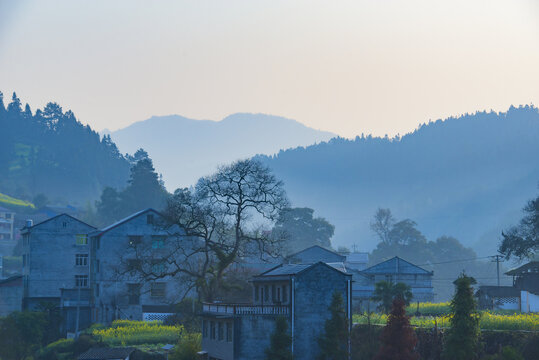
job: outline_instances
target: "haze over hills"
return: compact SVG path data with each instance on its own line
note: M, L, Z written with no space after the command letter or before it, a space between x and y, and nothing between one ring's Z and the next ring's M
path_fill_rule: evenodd
M308 145L327 140L335 136L334 134L313 129L293 120L282 117L260 114L237 113L218 121L189 119L178 115L156 116L144 121L137 122L125 128L110 133L111 137L122 152L134 153L137 149L142 147L150 154L158 171L162 172L165 183L169 191L182 187L193 185L200 177L214 172L218 165L229 163L237 159L251 157L257 154L273 154L282 149Z
M315 209L317 215L325 217L336 226L334 245L359 245L360 250L370 250L378 243L368 225L378 207L390 208L398 219L409 218L416 221L419 228L431 241L442 235L453 235L466 245L471 246L481 255L491 255L495 253L502 229L518 221L522 215L521 210L527 201L537 195L539 179L539 113L537 108L528 106L517 108L511 107L506 113L482 112L422 125L416 131L396 139L365 137L352 140L337 138L321 144L282 151L275 156L257 156L272 168L277 176L283 180L294 206L307 206Z

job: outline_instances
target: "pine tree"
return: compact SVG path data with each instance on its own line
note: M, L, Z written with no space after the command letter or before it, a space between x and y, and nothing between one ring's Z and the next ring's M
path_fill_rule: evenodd
M343 360L348 359L348 342L349 338L348 323L341 293L336 291L333 295L331 304L329 308L331 315L330 319L326 320L325 327L325 333L319 340L320 351L319 360Z
M382 332L381 339L382 344L380 349L374 360L392 360L396 359L403 360L414 360L418 359L418 355L414 350L417 342L417 338L413 329L410 325L409 318L406 314L405 306L405 302L401 297L397 297L393 300L391 313L388 318L387 324Z
M279 317L276 321L276 325L275 332L271 336L270 343L270 347L265 350L267 360L293 360L293 355L291 349L292 339L288 332L288 325L287 320L283 317Z
M476 303L474 296L472 285L476 283L475 278L466 276L463 272L454 282L456 289L455 294L451 302L451 313L450 328L448 331L443 354L444 359L459 360L470 360L476 358L477 349L479 334L479 314L476 309Z
M22 107L20 99L17 96L15 92L13 92L12 98L12 102L9 104L7 109L8 111L9 112L16 115L20 114L22 111Z
M3 94L0 90L0 113L1 115L4 111L5 113L5 108L3 100Z
M152 160L148 157L140 160L131 168L131 175L126 188L121 194L121 198L123 202L122 206L130 212L136 212L151 207L156 209L160 209L165 205L166 197L166 191L159 181L159 176L155 171Z
M32 113L31 109L28 103L25 106L24 117L26 117L28 119L32 119L33 116Z

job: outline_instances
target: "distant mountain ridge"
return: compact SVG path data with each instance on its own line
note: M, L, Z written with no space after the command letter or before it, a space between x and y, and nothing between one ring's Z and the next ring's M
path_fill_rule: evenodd
M110 133L111 137L122 152L132 153L141 147L148 151L158 171L162 172L166 186L171 191L177 188L193 185L200 177L214 172L217 166L229 163L240 158L248 158L258 154L274 154L282 149L313 144L331 139L335 134L310 128L294 120L276 116L261 114L238 113L229 116L220 121L206 120L195 120L177 115L155 116L147 120L137 122L127 127Z
M505 113L479 112L422 125L415 131L397 139L366 137L349 140L338 138L312 146L281 151L277 155L257 157L272 168L277 176L282 179L294 206L306 206L314 208L319 216L324 216L337 227L333 240L338 245L357 244L361 250L371 250L377 241L368 226L377 207L391 208L397 219L408 218L416 221L420 230L432 241L442 235L453 235L468 246L473 246L481 255L491 255L496 249L502 229L517 221L526 202L537 194L539 179L539 110L532 106L512 107Z

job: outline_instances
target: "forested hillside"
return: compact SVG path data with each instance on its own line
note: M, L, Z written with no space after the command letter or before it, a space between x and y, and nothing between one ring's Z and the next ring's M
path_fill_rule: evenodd
M57 103L48 103L44 109L38 109L34 114L27 103L24 110L20 100L14 93L11 102L5 107L0 91L0 192L19 198L28 200L39 194L44 194L53 202L83 203L89 200L97 198L105 186L123 187L128 179L130 164L120 153L108 136L101 139L98 133L80 123L71 110L64 112Z
M539 112L535 106L511 107L506 113L482 112L425 124L412 133L395 139L363 136L350 140L339 138L305 148L299 148L282 151L276 156L259 156L283 181L294 206L310 206L336 226L334 239L335 245L357 244L361 250L371 250L376 244L375 237L368 225L378 207L391 208L398 218L413 218L430 241L444 235L454 236L467 246L471 246L481 255L489 255L496 251L502 230L520 218L522 206L539 191Z

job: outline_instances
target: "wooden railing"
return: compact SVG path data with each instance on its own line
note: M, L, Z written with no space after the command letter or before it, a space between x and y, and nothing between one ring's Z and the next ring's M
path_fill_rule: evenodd
M239 304L232 304L210 303L203 303L203 312L208 313L226 314L235 315L289 315L289 307L285 305L261 305Z

